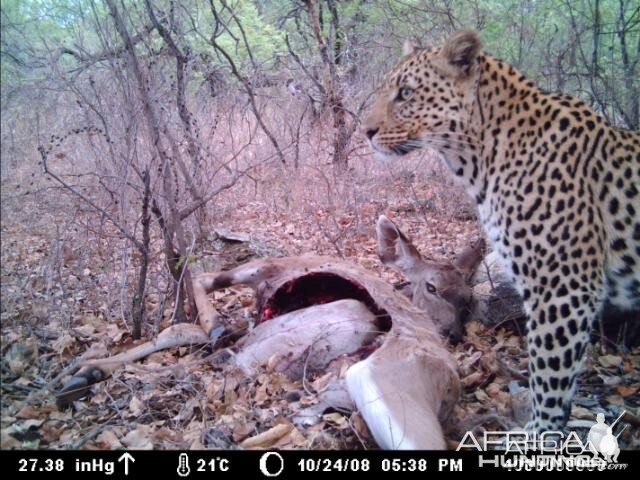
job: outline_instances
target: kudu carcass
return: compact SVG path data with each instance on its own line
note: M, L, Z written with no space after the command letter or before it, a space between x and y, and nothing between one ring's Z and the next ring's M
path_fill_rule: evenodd
M346 373L346 386L352 400L360 411L379 446L388 449L442 449L446 447L441 425L448 417L459 395L460 387L456 363L443 341L443 336L458 337L461 331L460 319L471 301L472 291L466 283L482 258L481 245L470 246L453 264L424 259L403 233L387 217L381 216L377 224L378 254L383 262L399 268L411 282L409 292L413 301L370 272L354 264L328 257L308 256L255 260L228 271L202 274L194 278L194 288L201 326L180 324L167 328L153 341L108 359L84 361L84 369L69 381L63 391L82 389L105 376L124 363L134 361L154 351L173 346L215 341L222 329L221 318L209 301L208 294L215 290L241 284L251 286L257 294L257 326L237 343L238 351L229 361L250 375L268 361L272 368L298 378L312 371L324 370L336 358L350 354L354 361Z

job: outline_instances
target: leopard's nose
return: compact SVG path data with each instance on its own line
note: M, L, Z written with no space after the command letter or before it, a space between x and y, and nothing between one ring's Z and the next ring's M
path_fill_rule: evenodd
M375 134L379 131L379 128L367 128L365 131L365 133L368 139L371 140Z

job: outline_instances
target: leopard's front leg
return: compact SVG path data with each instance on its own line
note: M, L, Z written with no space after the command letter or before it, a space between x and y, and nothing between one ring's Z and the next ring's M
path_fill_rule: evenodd
M538 294L533 294L525 303L529 312L528 334L529 372L529 381L533 404L532 417L526 427L528 431L536 432L553 431L562 431L568 419L575 390L577 377L581 369L586 348L589 342L591 329L601 307L600 292L592 292L588 284L577 286L575 278L561 279L553 289L550 285L537 285ZM569 290L569 284L574 287Z

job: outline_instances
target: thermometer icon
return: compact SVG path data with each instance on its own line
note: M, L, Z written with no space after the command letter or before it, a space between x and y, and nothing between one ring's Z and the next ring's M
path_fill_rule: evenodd
M179 456L179 464L177 470L178 475L182 477L187 477L190 473L189 461L188 456L186 453L181 453Z

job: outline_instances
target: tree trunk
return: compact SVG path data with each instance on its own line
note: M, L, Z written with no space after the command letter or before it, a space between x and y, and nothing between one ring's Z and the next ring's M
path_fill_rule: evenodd
M149 171L145 170L143 175L144 189L144 193L142 209L142 233L143 239L142 246L139 250L141 254L141 263L137 289L134 295L132 304L133 338L137 339L141 338L145 307L144 309L145 287L148 267L149 253L150 235L149 230L150 224L149 203L151 194L150 189L150 178Z
M334 133L332 161L336 169L340 171L346 170L348 160L347 149L350 136L344 105L344 98L338 89L339 81L336 66L336 55L330 56L326 37L322 37L322 30L315 0L305 0L305 4L316 43L323 64L325 68L323 85L326 96L326 101L332 116ZM337 23L337 10L334 19L334 27ZM334 32L337 39L339 32Z
M174 235L177 241L179 257L186 255L186 244L180 216L175 203L174 192L172 191L171 172L172 159L169 157L160 133L160 124L153 109L151 100L145 86L147 83L135 53L135 49L123 20L113 0L105 0L115 24L116 29L125 45L133 74L136 80L139 97L142 104L146 127L151 145L155 150L154 159L159 162L158 171L162 177L163 192L168 206L169 216L164 215L164 226L165 254L170 248L171 254L167 259L171 272L175 279L176 271L171 267L170 258L174 257L173 239ZM187 265L183 265L186 270L183 274L178 272L178 278L182 277L190 310L196 312L195 304L192 287L191 276ZM179 298L180 284L176 292L177 310L181 308ZM160 211L159 206L155 203L154 208Z

